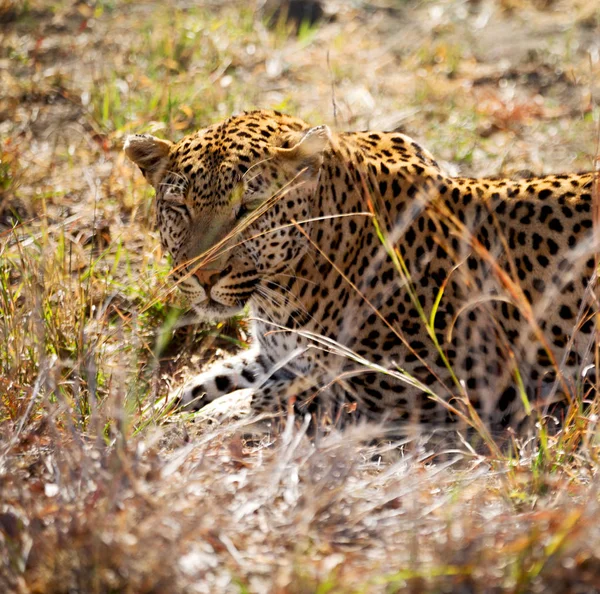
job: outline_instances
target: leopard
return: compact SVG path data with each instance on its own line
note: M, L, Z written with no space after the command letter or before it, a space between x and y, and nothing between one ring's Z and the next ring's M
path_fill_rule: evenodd
M424 147L403 132L336 132L326 125L312 126L297 117L270 110L246 111L172 142L147 134L129 135L123 149L155 191L156 222L162 246L172 259L172 278L198 321L221 321L245 313L253 335L250 348L216 362L187 381L178 392L178 407L197 412L214 402L242 393L247 396L251 413L292 411L336 425L363 419L389 423L450 423L473 418L502 429L549 411L553 402L576 406L593 388L597 253L594 203L599 190L598 173L590 172L518 177L465 177L447 172Z

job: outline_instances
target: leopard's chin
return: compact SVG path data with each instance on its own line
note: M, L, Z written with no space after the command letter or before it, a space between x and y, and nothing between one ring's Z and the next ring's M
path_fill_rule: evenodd
M192 307L199 321L220 321L228 319L241 314L243 311L243 306L231 306L219 303L210 298L194 304Z

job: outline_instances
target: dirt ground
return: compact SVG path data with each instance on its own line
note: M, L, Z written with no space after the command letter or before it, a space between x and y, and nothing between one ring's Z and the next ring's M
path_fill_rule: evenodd
M121 152L124 137L131 132L148 132L174 139L247 108L275 108L336 129L402 130L426 146L449 169L467 175L519 175L598 169L600 117L600 7L589 0L323 1L324 17L314 24L270 20L272 4L262 2L89 0L0 0L0 409L0 592L600 592L596 415L593 411L552 437L541 433L525 444L516 440L510 456L476 452L467 445L446 450L419 436L400 446L376 445L368 429L310 439L302 419L282 421L260 440L245 441L243 422L207 428L177 416L156 412L155 403L194 369L247 343L247 326L243 318L211 326L190 324L174 290L154 226L152 192Z

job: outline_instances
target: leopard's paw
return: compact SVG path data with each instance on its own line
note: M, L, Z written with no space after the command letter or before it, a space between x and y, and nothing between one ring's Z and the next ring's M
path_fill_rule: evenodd
M254 389L250 388L243 388L219 397L203 406L194 415L195 420L212 422L213 423L221 423L228 420L247 418L252 415L252 402L254 394Z

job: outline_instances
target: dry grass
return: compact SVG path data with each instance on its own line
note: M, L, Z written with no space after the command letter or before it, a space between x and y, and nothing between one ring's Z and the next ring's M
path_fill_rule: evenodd
M281 25L270 31L248 3L182 2L169 10L157 2L7 1L0 8L0 592L600 592L597 401L577 412L554 437L541 430L531 439L491 456L477 453L465 443L419 437L385 447L373 445L377 430L363 428L308 438L302 419L273 422L270 434L246 441L244 424L231 423L216 429L153 412L152 403L193 368L247 341L245 321L200 327L184 325L152 223L152 198L141 176L126 163L120 150L123 136L131 131L151 131L174 138L247 107L277 108L341 128L400 128L423 141L436 156L458 163L466 175L592 169L598 152L599 10L585 1L473 3L454 2L329 4L337 18L291 35Z
M508 464L414 442L404 451L364 446L365 431L329 435L315 443L290 422L286 430L251 444L244 443L236 426L192 436L187 443L181 432L173 432L168 450L156 430L128 441L120 433L110 446L83 442L79 435L57 431L52 438L28 433L29 450L36 446L38 455L12 459L10 480L2 483L3 512L0 522L5 540L5 589L41 592L207 592L236 591L269 592L382 592L397 591L468 592L483 591L556 592L592 592L598 577L598 501L593 475L595 464L582 453L570 457L565 467L536 473L536 461L526 452Z

